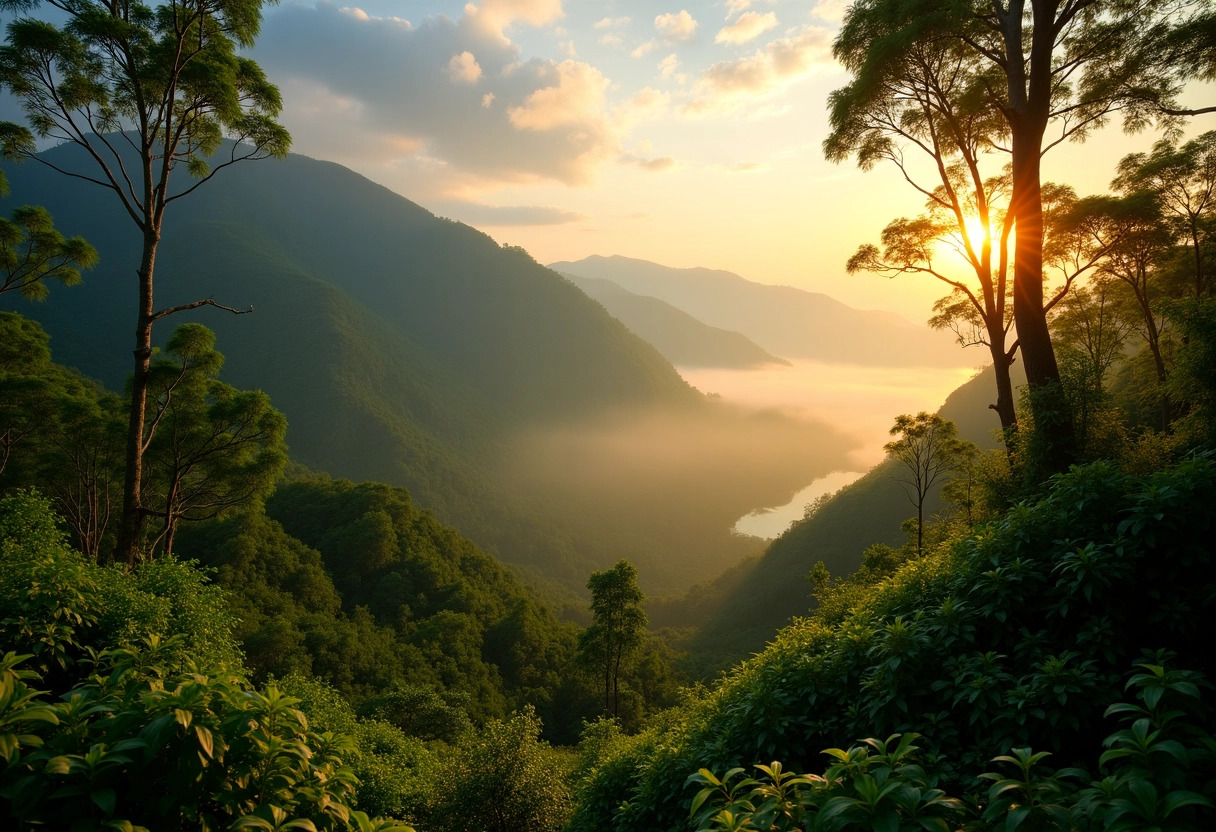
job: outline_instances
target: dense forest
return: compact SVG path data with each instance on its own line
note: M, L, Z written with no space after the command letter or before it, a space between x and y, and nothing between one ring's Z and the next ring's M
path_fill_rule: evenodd
M86 0L59 5L53 21L18 18L0 48L0 84L25 107L26 123L0 122L0 151L26 165L0 180L26 202L0 221L0 824L18 830L376 830L386 832L901 830L1210 830L1216 823L1216 742L1211 634L1216 625L1216 131L1198 132L1176 96L1186 81L1216 77L1216 16L1203 4L1034 4L1023 21L1001 6L869 0L849 6L834 52L852 80L832 95L828 158L894 166L927 198L924 216L893 220L847 269L944 284L931 325L985 351L991 364L934 413L894 414L884 462L856 483L807 506L804 518L765 548L720 529L758 490L782 491L797 466L831 466L783 414L732 411L688 386L661 353L553 270L327 164L291 157L277 89L241 50L258 35L259 0L138 7L132 15ZM1054 146L1117 114L1159 134L1112 169L1110 192L1089 196L1039 179L1038 158ZM673 445L765 430L723 455L757 483L768 466L783 485L729 487L682 455L592 487L619 452L620 405L632 431L663 423ZM672 298L637 301L598 287L725 362L769 361L774 348L698 320ZM502 469L546 447L556 470L576 424L603 445L576 479ZM974 282L937 271L938 246L960 255ZM708 483L696 500L661 497L694 472ZM276 307L265 319L217 299L220 293ZM905 152L932 156L928 183L905 167ZM663 457L664 443L646 435L634 451ZM560 437L553 446L520 441L545 429ZM1008 144L1010 164L986 170ZM110 200L81 200L83 185Z

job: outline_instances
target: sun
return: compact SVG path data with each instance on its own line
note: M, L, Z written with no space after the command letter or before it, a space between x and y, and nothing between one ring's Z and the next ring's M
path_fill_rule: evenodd
M984 240L988 238L988 229L981 219L977 216L968 215L964 217L964 225L967 238L973 247L978 248L982 246Z

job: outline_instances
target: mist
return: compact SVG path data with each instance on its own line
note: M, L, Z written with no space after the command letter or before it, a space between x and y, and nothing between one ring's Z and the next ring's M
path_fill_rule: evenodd
M495 471L521 493L539 501L560 505L564 516L582 518L583 530L624 542L650 591L668 591L711 577L763 547L762 539L732 531L737 519L759 507L787 503L806 483L850 466L858 441L833 425L796 412L772 408L753 408L714 398L704 408L624 409L578 424L517 435L499 460Z

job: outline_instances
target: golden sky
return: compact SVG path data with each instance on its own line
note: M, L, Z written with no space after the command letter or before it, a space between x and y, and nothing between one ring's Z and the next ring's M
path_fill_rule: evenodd
M820 148L827 131L826 96L849 80L830 54L846 0L732 0L659 5L628 0L589 4L562 0L482 0L480 4L426 0L370 0L348 8L323 0L314 4L288 3L270 10L255 55L282 89L297 152L347 165L439 214L480 227L500 242L525 246L541 263L615 253L680 267L721 267L758 282L787 284L832 295L856 307L888 309L923 322L941 290L929 279L846 275L843 264L861 243L874 241L888 220L920 212L923 202L891 166L865 171L824 161ZM1082 194L1104 190L1121 155L1150 147L1153 135L1126 136L1115 126L1078 145L1057 147L1045 158L1045 178L1069 182ZM1215 97L1210 87L1194 90L1197 105ZM1216 117L1196 120L1195 131L1216 127Z

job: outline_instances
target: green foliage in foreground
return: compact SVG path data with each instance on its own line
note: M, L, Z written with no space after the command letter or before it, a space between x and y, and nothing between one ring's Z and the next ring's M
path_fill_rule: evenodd
M356 779L342 757L349 752L349 739L313 731L294 700L271 686L260 692L249 685L229 630L232 621L219 592L192 566L165 560L133 574L100 567L65 546L47 501L25 491L0 501L0 645L0 813L15 828L150 830L405 830L399 823L374 821L351 808Z
M1161 664L1143 663L1126 685L1136 689L1138 703L1120 702L1107 709L1106 716L1118 715L1125 726L1105 739L1098 763L1102 780L1092 780L1090 773L1077 767L1052 772L1044 762L1051 754L1021 747L994 759L1000 770L979 775L990 787L955 799L936 787L938 780L918 761L917 734L892 735L885 742L873 738L847 749L827 749L830 762L823 775L799 775L782 770L780 763L757 766L763 779L746 777L742 768L733 769L720 780L706 768L688 778L688 784L702 787L691 802L691 814L698 832L769 832L799 830L830 832L847 829L948 831L964 822L970 830L1054 829L1129 832L1151 829L1198 832L1216 821L1216 742L1203 723L1210 723L1210 712L1199 699L1202 679L1192 672L1168 670Z
M820 748L841 746L858 737L919 733L921 763L940 787L967 792L992 758L1014 748L1032 747L1053 753L1052 761L1096 768L1096 754L1108 729L1101 714L1120 698L1121 676L1145 648L1177 651L1179 665L1209 671L1215 585L1211 504L1216 504L1216 461L1206 455L1150 476L1133 477L1104 462L1076 469L1053 480L1038 502L1021 504L960 540L908 563L836 615L838 620L805 619L784 630L763 654L740 667L709 696L589 762L571 831L678 829L686 823L689 803L683 780L700 768L719 772L780 759L792 770L817 770Z

